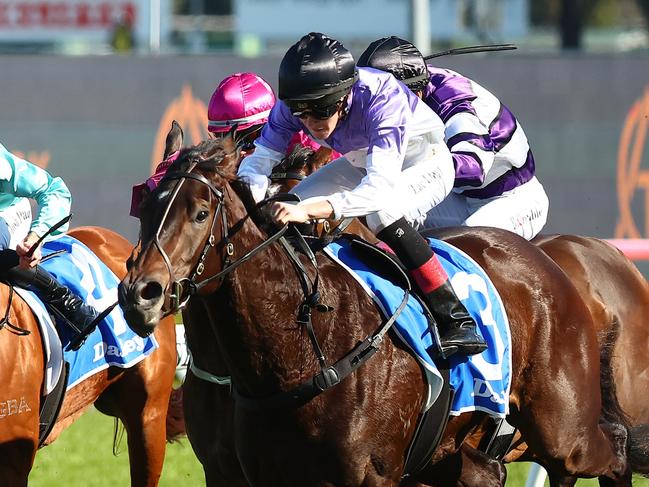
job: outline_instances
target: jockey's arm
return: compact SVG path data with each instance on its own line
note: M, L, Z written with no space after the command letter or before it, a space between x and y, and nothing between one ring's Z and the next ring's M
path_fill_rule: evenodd
M249 185L255 201L259 202L265 197L269 182L269 177L274 167L282 161L283 153L268 148L257 141L255 143L255 151L243 159L238 170L238 176L247 181Z
M35 235L42 236L54 225L70 213L71 203L71 193L61 178L51 176L48 172L33 164L12 154L0 144L0 192L18 197L34 199L38 205L38 212L31 225L30 229ZM54 231L54 235L64 233L67 229L67 224Z
M434 103L438 104L437 113L452 114L450 118L444 119L444 137L452 156L456 174L455 187L463 186L474 187L482 185L494 162L496 149L491 137L489 128L481 118L476 110L475 105L477 99L482 100L482 105L487 104L492 109L497 110L492 105L493 101L500 103L490 95L485 100L483 94L477 94L471 89L460 92L453 91L451 81L461 77L457 75L446 78L437 88L436 92L456 94L448 98L434 98Z
M269 182L268 178L275 166L281 162L290 141L294 135L304 128L300 123L298 118L294 116L283 102L278 101L272 109L267 123L262 130L261 136L255 142L255 151L243 159L238 171L238 176L248 182L253 196L256 201L260 201L265 197Z
M408 144L408 130L414 119L412 109L405 103L389 103L390 96L372 98L366 114L367 132L369 136L367 152L364 156L366 174L355 188L333 194L327 197L334 211L334 220L346 217L359 217L388 208L394 204L393 198L396 185L399 180ZM427 115L435 116L431 110L421 104ZM440 136L442 124L439 119Z

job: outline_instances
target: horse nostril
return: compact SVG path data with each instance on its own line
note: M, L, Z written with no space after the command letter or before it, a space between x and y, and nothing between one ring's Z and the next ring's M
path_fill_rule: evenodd
M152 300L158 298L162 296L162 286L158 282L154 281L150 281L142 288L141 293L141 298L145 300Z

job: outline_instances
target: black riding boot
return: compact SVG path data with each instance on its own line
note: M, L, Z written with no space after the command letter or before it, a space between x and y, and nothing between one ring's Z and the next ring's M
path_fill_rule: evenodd
M451 286L446 273L426 241L405 219L401 218L378 233L377 236L391 248L407 269L412 278L416 281L430 310L438 324L441 348L446 357L458 353L469 355L473 355L484 351L487 347L486 343L476 330L476 324L464 306L459 300Z
M4 276L12 283L37 293L41 299L77 327L79 335L85 338L97 325L99 314L95 308L85 304L83 300L75 294L67 287L60 284L49 272L38 266L31 268L24 268L16 266L5 271ZM83 343L82 339L71 348L76 349Z
M449 280L446 280L440 287L425 295L426 303L438 324L438 328L442 349L447 357L457 352L467 355L474 355L480 353L486 349L487 345L483 338L476 332L476 324L453 290Z

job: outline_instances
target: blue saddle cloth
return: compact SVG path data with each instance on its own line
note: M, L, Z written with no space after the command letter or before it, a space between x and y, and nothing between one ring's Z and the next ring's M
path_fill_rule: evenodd
M511 362L511 340L508 321L501 299L490 279L477 263L462 251L443 241L429 239L430 244L450 278L454 290L478 325L478 331L488 344L488 349L480 354L469 357L456 354L450 357L450 385L455 392L450 414L455 415L476 410L482 411L496 417L504 417L508 414ZM432 348L435 337L430 331L420 303L414 298L410 297L407 305L396 321L393 330L413 352L424 369L429 382L429 396L425 408L430 407L441 391L442 379L432 358L427 350ZM387 316L391 316L403 300L404 291L376 273L356 257L349 241L340 239L326 246L325 252L350 272Z
M116 306L113 310L88 337L86 341L78 351L65 351L62 358L70 364L68 383L68 389L94 374L110 366L126 368L133 366L158 348L158 344L154 337L141 338L128 327L120 307ZM60 250L66 251L43 262L41 266L55 276L60 283L67 286L87 303L93 306L100 312L117 301L117 289L119 281L109 268L100 261L87 246L70 236L64 235L44 243L42 253L45 256ZM43 328L52 327L51 320L49 315L35 293L19 290L21 295L33 309ZM56 325L63 348L69 343L74 333L66 324ZM49 363L47 374L52 381L58 378L61 364ZM60 353L56 353L52 350L45 350L53 353L49 361L60 359ZM46 391L52 385L47 384Z

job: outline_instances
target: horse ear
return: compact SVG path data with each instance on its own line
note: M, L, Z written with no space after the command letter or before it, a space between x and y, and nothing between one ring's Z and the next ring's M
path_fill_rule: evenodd
M173 120L171 128L167 135L165 143L165 148L163 158L165 161L172 154L177 151L182 147L183 135L182 129L178 123L174 120Z

